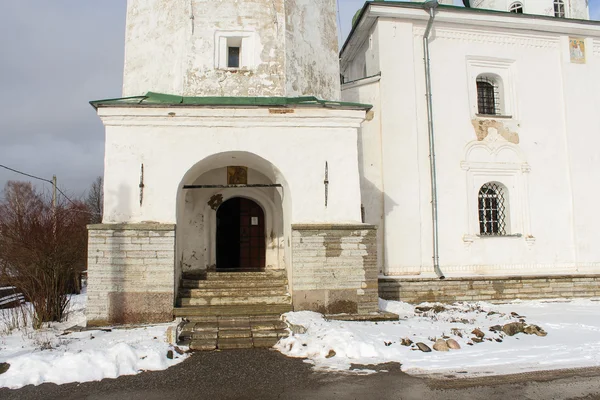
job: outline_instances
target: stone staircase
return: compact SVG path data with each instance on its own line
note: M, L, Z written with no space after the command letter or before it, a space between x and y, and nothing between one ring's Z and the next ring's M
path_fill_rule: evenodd
M208 350L262 347L272 347L282 337L287 336L286 325L280 319L281 314L292 310L291 298L287 290L287 278L284 271L264 271L262 272L209 272L204 276L184 276L179 291L174 316L182 318L184 322L178 335L178 343L189 345L192 350Z

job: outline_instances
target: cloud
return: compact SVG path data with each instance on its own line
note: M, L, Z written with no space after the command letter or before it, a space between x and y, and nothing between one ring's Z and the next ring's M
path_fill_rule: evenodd
M36 175L49 178L56 174L62 187L67 188L73 193L80 193L90 185L95 176L102 174L104 139L102 124L89 104L89 100L119 95L121 90L125 21L125 2L114 0L98 2L84 2L61 0L49 2L41 1L8 2L0 16L0 42L3 52L3 61L0 65L0 86L2 90L0 98L0 163ZM8 180L28 179L0 169L0 186Z
M0 137L0 163L49 179L56 173L61 186L75 194L83 192L103 170L104 137L102 124L87 101L95 99L117 97L121 94L123 61L126 2L122 0L82 1L68 0L5 1L0 18L0 45L2 49L2 61L0 65ZM363 0L340 0L340 35L344 40L351 29L352 16L365 5ZM590 0L591 19L600 19L600 0ZM0 188L8 179L24 179L0 168Z

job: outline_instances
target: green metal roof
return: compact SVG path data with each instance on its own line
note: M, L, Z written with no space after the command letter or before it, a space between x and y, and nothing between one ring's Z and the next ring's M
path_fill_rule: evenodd
M91 101L90 103L94 108L105 107L168 106L195 106L218 107L294 107L299 106L352 109L361 109L368 110L372 108L372 105L357 103L321 100L315 97L310 96L304 97L189 97L149 92L146 95L130 97Z

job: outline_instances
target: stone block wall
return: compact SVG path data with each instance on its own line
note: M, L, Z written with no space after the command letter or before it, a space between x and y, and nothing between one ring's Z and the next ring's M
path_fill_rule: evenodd
M341 224L304 224L292 226L292 268L291 275L294 311L310 310L328 314L368 314L378 311L377 253L376 226L360 224L353 225Z
M465 277L447 278L443 280L432 278L379 278L379 297L388 300L399 300L410 303L433 302L440 302L449 303L459 301L473 301L504 302L519 299L526 300L539 299L600 297L600 274L580 274L576 275L517 276L471 277Z
M87 320L88 326L100 326L110 324L145 323L164 322L173 320L172 312L174 300L175 280L174 274L175 252L175 225L159 224L100 224L88 226L88 255Z

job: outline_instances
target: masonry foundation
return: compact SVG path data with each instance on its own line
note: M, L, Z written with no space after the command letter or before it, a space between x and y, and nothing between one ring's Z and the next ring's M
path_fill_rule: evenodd
M164 322L173 320L172 314L174 298L175 225L165 224L99 224L88 226L88 255L87 322L88 326L99 326L109 324L144 323Z
M398 300L410 303L432 302L483 301L500 303L518 299L527 300L565 298L579 298L600 297L600 274L573 274L571 275L520 276L457 277L447 278L443 280L432 278L383 277L379 279L379 297L388 300Z
M370 314L378 311L378 300L376 226L360 224L353 225L341 224L298 224L292 226L292 259L293 304L295 311L308 310L329 314Z

